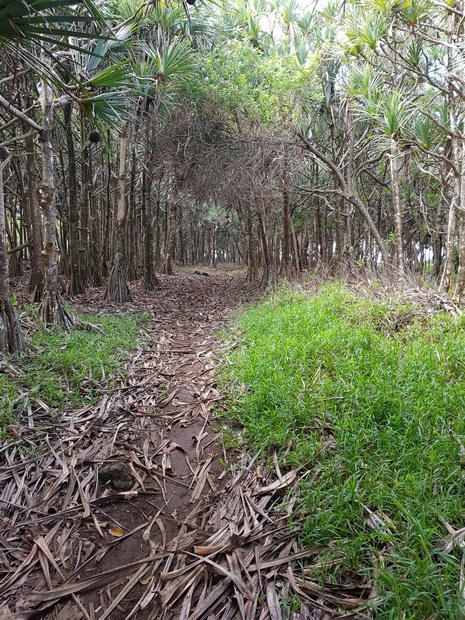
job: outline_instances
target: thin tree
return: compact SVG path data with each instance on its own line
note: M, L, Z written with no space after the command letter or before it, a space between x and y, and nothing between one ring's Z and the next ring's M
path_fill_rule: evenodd
M23 347L23 338L19 322L10 296L9 281L8 255L6 245L5 207L4 192L3 175L11 159L11 155L3 148L0 151L0 353L16 353L21 351Z

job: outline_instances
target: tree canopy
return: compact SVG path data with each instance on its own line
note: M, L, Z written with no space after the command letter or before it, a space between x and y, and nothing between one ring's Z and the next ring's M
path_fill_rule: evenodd
M462 295L465 287L465 181L463 4L438 0L359 0L301 3L291 0L225 0L219 3L123 1L20 0L0 3L0 42L4 60L0 76L1 144L10 160L4 167L4 269L14 274L31 265L31 288L45 322L68 323L57 288L60 274L67 275L70 296L115 277L107 287L108 298L129 299L127 281L141 279L149 289L156 285L156 269L171 272L173 263L244 262L250 280L271 285L279 276L292 277L323 264L330 267L387 269L401 278L409 271L429 274L447 291ZM43 261L49 256L54 276Z

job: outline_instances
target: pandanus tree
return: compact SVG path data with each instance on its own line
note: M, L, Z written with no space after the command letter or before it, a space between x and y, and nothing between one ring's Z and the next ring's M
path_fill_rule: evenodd
M67 107L68 118L73 105L77 105L88 114L98 115L106 119L114 115L124 93L111 91L112 86L121 87L120 67L107 67L92 76L80 74L73 72L74 67L69 62L70 54L80 50L79 42L94 42L86 49L93 58L101 56L95 50L106 37L95 32L101 27L105 28L104 21L90 0L71 1L67 0L30 0L0 3L0 43L4 48L7 58L19 59L27 69L38 72L40 83L39 96L41 108L41 117L39 122L5 98L0 96L0 105L12 117L12 121L21 121L30 131L37 133L41 145L42 165L42 176L39 190L42 215L42 246L41 255L43 263L44 283L43 293L39 311L41 319L47 324L57 324L67 328L72 326L73 320L62 301L58 287L58 257L56 201L56 181L53 143L54 117L60 107ZM12 62L13 79L16 65ZM105 91L98 92L99 87Z
M347 2L348 14L344 27L348 41L347 50L351 62L373 68L382 80L380 101L385 99L375 112L377 131L381 129L379 113L384 105L384 123L391 138L390 158L391 178L389 182L394 210L396 251L398 264L400 259L400 214L394 205L399 204L394 160L401 164L406 155L415 159L419 165L415 175L427 175L433 183L442 185L440 209L431 233L433 237L432 249L436 276L442 265L441 289L445 293L450 287L457 236L459 234L457 294L461 295L465 289L465 224L462 217L465 196L462 192L465 176L462 121L465 101L463 94L464 80L463 76L464 56L463 51L464 5L460 2L438 2L426 0L366 0L362 6L360 2ZM421 189L413 195L413 206L425 213L424 194ZM397 123L405 117L406 107L417 120L410 126L397 127ZM426 121L437 130L433 140L425 140ZM407 165L398 166L413 178L415 170L408 158ZM415 214L407 209L404 213L410 221ZM410 182L405 184L406 196L412 186ZM441 205L448 222L442 222ZM429 209L436 209L433 201ZM444 245L438 237L446 239Z
M75 14L63 15L61 8L71 5L71 2L60 0L16 0L12 1L1 0L0 5L0 45L3 49L7 67L9 57L14 56L32 68L38 68L41 78L42 123L38 123L30 116L23 112L4 97L0 96L0 104L11 116L13 121L22 122L28 129L37 133L42 145L43 171L41 189L41 203L45 219L43 248L45 280L44 297L41 308L41 316L47 322L59 322L69 326L70 318L60 301L58 294L58 276L56 255L57 249L56 242L54 202L55 190L53 171L53 153L51 143L53 100L50 82L52 78L51 65L50 44L61 40L66 33L60 26L79 23L88 19ZM8 258L6 249L4 195L2 182L0 188L0 290L1 326L0 350L4 352L15 352L21 348L22 338L9 294L8 271ZM1 177L8 161L8 156L2 163ZM15 76L13 71L13 75L5 77L4 82L12 81ZM94 12L94 7L86 0L86 5ZM84 3L77 1L75 5Z
M361 71L357 68L350 73L346 80L345 89L349 96L353 99L356 110L376 128L378 133L378 148L381 153L385 153L389 161L392 208L394 219L394 231L395 259L394 263L400 275L404 275L404 236L403 229L404 207L402 201L399 172L402 155L402 138L412 114L411 108L406 102L401 93L397 91L384 92L382 88L383 83L378 74L372 72L371 67L366 67Z
M138 131L140 124L145 124L145 154L150 157L143 171L144 196L143 201L146 228L145 241L145 264L144 285L147 290L151 290L155 283L152 259L152 223L149 190L153 172L147 168L147 164L154 163L150 153L151 146L150 140L162 106L174 105L176 87L193 75L194 65L191 48L186 44L178 40L167 42L161 30L155 42L137 41L136 48L133 52L134 57L142 57L141 62L133 64L134 89L139 97L133 109L132 118L125 123L121 133L119 156L118 194L116 218L116 242L113 263L105 292L105 299L118 302L132 301L126 277L126 240L127 197L127 156L131 141L131 136ZM171 247L173 242L174 222L165 249L165 264L171 264Z

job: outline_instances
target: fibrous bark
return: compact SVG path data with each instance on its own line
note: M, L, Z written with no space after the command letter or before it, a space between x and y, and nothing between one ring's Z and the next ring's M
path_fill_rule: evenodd
M28 191L28 207L30 223L30 232L32 244L31 259L31 271L29 283L29 290L33 295L33 302L36 303L40 302L42 297L44 277L42 267L41 253L42 249L42 224L38 196L36 178L36 165L34 149L34 141L32 136L28 136L25 141L27 154L26 155L26 160Z
M73 131L72 130L72 120L73 104L70 103L65 106L65 127L68 156L68 209L69 231L68 237L69 245L69 274L68 295L73 296L81 294L85 292L85 278L83 274L79 236L79 211L78 207L77 174L77 170Z
M150 200L150 190L151 184L145 171L143 172L142 203L142 214L145 228L144 247L144 271L143 286L144 290L149 291L153 290L159 284L155 273L153 261L153 231L152 210Z
M400 275L404 275L403 241L403 218L399 184L398 159L398 147L396 139L392 137L391 142L390 164L391 172L391 186L395 228L395 247L396 265Z
M106 300L117 302L129 302L133 300L127 283L125 271L125 244L126 222L126 157L129 140L129 127L126 123L121 138L118 186L117 227L115 255L112 268L109 276L105 293L104 298Z
M2 161L0 160L0 352L5 353L15 353L20 351L23 347L23 339L19 323L15 313L13 304L10 298L9 285L9 269L8 256L6 244L5 209L3 183L3 171L8 164L10 157L8 156Z
M42 82L42 92L43 128L41 132L41 137L43 160L43 171L42 184L40 189L42 210L44 223L44 246L42 252L44 271L44 290L42 300L39 309L39 315L44 324L55 324L67 329L73 326L73 319L65 307L58 290L58 271L56 225L55 188L52 137L52 127L53 105L52 90L45 78ZM43 53L43 63L50 63L50 59Z

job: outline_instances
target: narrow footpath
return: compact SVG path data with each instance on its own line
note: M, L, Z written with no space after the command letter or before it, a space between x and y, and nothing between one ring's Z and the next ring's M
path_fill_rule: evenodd
M345 610L343 614L319 595L317 584L310 586L304 569L324 548L298 549L295 529L287 525L293 509L291 490L297 482L297 471L281 473L277 464L268 471L261 466L257 457L226 450L221 441L221 426L214 412L222 408L223 392L217 381L219 343L216 334L227 325L231 311L255 296L257 291L243 286L244 275L231 271L210 270L208 275L190 270L162 279L160 288L151 293L134 290L134 303L114 306L102 301L102 291L94 290L78 299L79 310L95 314L113 312L150 312L141 347L128 365L126 378L114 391L108 391L97 406L74 411L57 412L38 402L29 425L20 431L22 443L12 442L0 448L0 620L42 617L59 620L127 620L278 619L360 617Z

